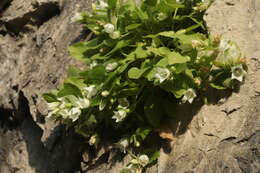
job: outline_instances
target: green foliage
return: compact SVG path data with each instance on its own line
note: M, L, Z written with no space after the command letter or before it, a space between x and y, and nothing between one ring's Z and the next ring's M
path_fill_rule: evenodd
M142 0L138 1L132 0L107 0L107 2L99 1L92 6L93 10L91 13L85 13L78 14L72 19L83 23L96 37L88 41L76 43L68 48L73 57L87 64L86 70L80 70L73 67L69 69L69 76L61 87L50 93L44 94L44 98L49 106L49 113L48 117L74 128L76 132L88 138L90 145L97 145L98 141L108 137L115 142L125 139L123 143L124 148L131 146L138 147L146 140L147 136L160 126L163 121L173 117L175 107L186 102L192 103L197 97L199 92L209 87L220 89L232 88L238 82L242 82L246 72L246 65L240 50L234 42L209 35L205 29L203 18L204 12L210 4L211 0ZM142 159L146 159L145 155L140 158L136 157L132 164L137 170L141 169L149 163L143 164ZM150 162L154 162L158 157L156 153L151 155Z

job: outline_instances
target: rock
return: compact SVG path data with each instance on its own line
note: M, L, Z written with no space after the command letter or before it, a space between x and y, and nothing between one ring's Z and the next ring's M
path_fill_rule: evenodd
M85 39L82 33L86 33L79 24L71 24L70 19L76 12L82 9L87 9L89 3L84 0L75 2L71 0L67 1L44 0L30 1L13 0L11 4L5 4L7 5L0 18L0 49L0 108L1 118L0 129L7 129L0 133L0 148L1 152L0 163L0 172L7 173L16 171L20 173L28 173L32 172L45 173L50 173L59 172L70 173L80 167L82 139L74 134L66 134L64 128L52 122L45 120L46 110L46 106L41 96L43 93L55 88L66 76L67 67L71 64L81 65L79 63L71 59L66 48L76 40ZM15 144L11 142L6 144L1 141L19 141ZM9 130L14 135L10 136ZM19 153L20 149L23 153Z
M207 173L244 172L257 173L260 169L260 149L259 145L260 141L260 121L259 106L260 98L256 91L258 90L260 81L257 77L260 75L259 66L260 55L259 57L260 43L259 35L260 33L260 26L258 21L260 20L260 2L255 0L245 1L233 0L232 4L228 1L216 0L207 12L205 19L211 32L215 34L223 34L224 37L234 40L238 43L248 60L249 70L247 78L244 84L238 93L234 93L222 103L218 104L212 104L203 106L193 118L186 132L182 134L173 146L173 149L164 171L165 173L172 172L184 173L185 172Z
M83 30L81 25L71 23L71 18L76 12L89 9L91 1L80 0L76 1L72 0L1 0L0 5L0 114L0 172L7 173L11 172L28 173L53 173L60 172L69 173L77 171L101 173L106 172L112 173L119 172L131 159L128 155L121 162L117 161L118 153L113 151L103 152L97 158L93 158L95 164L89 164L89 156L81 163L84 144L81 138L65 131L63 127L45 118L47 111L45 103L42 99L42 94L56 87L65 78L68 65L84 66L69 56L66 48L73 43L87 38L87 31ZM177 111L178 116L172 123L171 129L174 133L175 137L170 150L161 149L158 164L147 169L148 173L158 172L163 173L175 172L180 173L207 173L244 172L257 173L260 169L260 122L259 118L260 114L259 106L260 102L260 31L260 2L256 0L241 1L237 0L216 0L204 16L211 33L220 34L237 42L248 59L249 71L245 84L241 86L240 91L236 93L219 93L220 97L214 93L209 92L213 97L208 106L197 103L182 107Z
M2 0L0 3L0 12L9 4L12 0Z

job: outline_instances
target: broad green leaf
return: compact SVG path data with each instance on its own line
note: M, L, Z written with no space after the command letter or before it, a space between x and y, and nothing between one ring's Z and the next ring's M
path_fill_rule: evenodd
M187 56L183 56L177 52L172 52L167 55L169 64L170 65L184 63L188 62L189 60L190 62L190 58Z
M167 57L168 59L168 64L171 65L176 64L185 63L191 60L190 59L188 56L182 56L180 53L172 51L165 47L161 47L159 48L150 48L149 50L155 54L155 55L159 55L163 57ZM165 64L165 61L164 62Z
M135 67L131 68L128 72L128 75L130 79L139 79L147 69L139 69Z
M81 61L86 61L85 52L89 50L98 48L100 46L99 41L98 39L93 39L93 40L86 42L81 42L74 44L69 47L69 51L72 57L73 57Z
M81 71L81 70L75 67L70 65L68 69L68 76L71 77L73 76L74 77L78 76Z
M77 96L82 97L82 94L80 89L76 86L70 83L64 83L63 87L58 93L58 97L62 97L70 95L74 95Z
M78 88L82 88L86 86L85 82L84 84L84 79L81 79L77 77L71 77L67 78L64 82L66 83L70 83L78 87Z
M104 66L100 65L97 66L92 69L93 70L87 71L80 73L81 76L83 76L85 81L89 83L94 83L99 84L103 82L104 82L104 81L106 77L106 71Z
M162 58L156 65L156 66L161 67L165 67L169 65L168 58L166 57L167 58Z
M44 93L43 95L43 99L44 98L46 102L50 103L51 102L56 102L57 100L57 96L55 94L51 93Z
M125 40L120 40L116 45L110 52L105 55L108 56L121 49L128 46L129 44L129 42Z

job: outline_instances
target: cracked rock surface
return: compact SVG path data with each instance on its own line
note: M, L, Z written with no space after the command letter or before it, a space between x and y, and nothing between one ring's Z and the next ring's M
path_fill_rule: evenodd
M0 145L0 173L72 173L78 171L90 173L117 173L127 162L128 157L121 163L112 164L108 162L114 153L110 151L110 157L105 149L100 151L95 159L87 154L81 157L83 144L81 137L74 134L67 134L62 126L50 121L45 118L47 113L45 104L41 97L43 93L56 87L64 78L69 65L82 66L78 62L70 58L67 51L69 45L80 40L86 40L87 33L79 24L71 23L71 18L76 12L89 9L91 0L1 0L0 5ZM260 25L260 0L216 0L204 16L209 29L212 33L220 34L237 42L247 58L249 69L247 78L239 91L226 98L218 99L216 93L209 93L214 99L209 105L202 106L196 103L187 108L180 108L177 113L178 115L172 125L172 131L178 125L179 134L171 144L171 149L167 153L162 149L158 164L148 169L147 173L259 173L260 167ZM89 166L87 162L91 158L98 162Z

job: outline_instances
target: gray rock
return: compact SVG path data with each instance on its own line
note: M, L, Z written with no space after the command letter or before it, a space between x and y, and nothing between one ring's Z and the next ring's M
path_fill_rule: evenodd
M25 1L19 0L5 0L0 2L0 108L0 172L7 173L11 172L28 173L54 173L59 172L70 173L79 169L81 165L86 172L102 173L107 172L112 173L117 172L126 165L130 158L126 156L123 161L113 163L112 158L116 154L112 150L108 156L106 150L102 151L99 158L93 158L98 162L91 165L81 162L81 148L82 142L80 138L72 134L66 135L63 127L45 119L47 113L45 104L41 97L43 93L55 88L65 78L68 65L75 65L82 68L80 63L70 58L67 51L67 47L74 42L86 39L87 34L79 24L72 24L70 20L75 12L88 9L91 1L79 0L29 0ZM177 137L171 144L171 152L166 153L163 148L157 165L146 170L150 173L156 172L163 173L213 173L238 172L258 173L260 169L260 112L259 108L260 100L260 2L256 0L243 1L239 0L216 0L204 16L211 33L220 34L237 42L248 59L249 71L245 82L237 93L233 93L230 97L219 99L215 93L208 92L214 97L208 106L200 103L182 107L177 112L177 116L171 127ZM227 95L230 93L220 93L220 95Z

